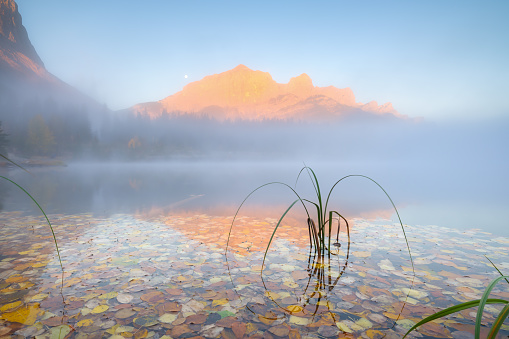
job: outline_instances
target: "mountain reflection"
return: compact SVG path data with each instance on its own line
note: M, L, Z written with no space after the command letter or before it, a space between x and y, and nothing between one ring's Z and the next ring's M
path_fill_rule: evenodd
M283 182L293 187L298 173L302 165L297 162L278 163L206 162L171 163L71 164L67 167L31 169L32 175L20 170L10 170L4 174L29 191L48 213L67 214L91 213L106 216L121 213L135 213L153 216L160 214L203 214L232 217L242 201L256 187L271 182ZM412 225L427 225L431 224L462 229L478 228L503 235L508 231L500 217L504 208L504 195L486 197L486 190L495 186L496 176L462 187L464 178L461 174L437 176L428 167L381 163L366 164L319 163L313 166L320 182L322 194L326 194L337 180L347 174L366 174L381 184L393 199L400 212L403 222ZM361 178L349 178L336 187L328 206L349 218L375 219L379 218L396 220L391 204L380 189L370 182ZM279 218L295 198L294 194L282 185L269 185L252 195L241 211L245 216ZM7 182L2 182L0 188L0 200L4 211L24 211L32 213L39 213L23 193ZM302 175L295 188L304 199L316 200L316 195L308 177Z

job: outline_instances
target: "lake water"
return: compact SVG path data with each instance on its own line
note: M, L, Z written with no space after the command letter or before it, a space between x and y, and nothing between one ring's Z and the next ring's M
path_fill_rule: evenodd
M350 223L351 242L349 247L344 228L338 240L343 245L329 258L321 261L309 256L308 232L303 212L297 209L285 219L267 253L264 271L260 274L267 242L278 219L295 198L289 189L280 184L270 185L256 192L244 206L232 228L227 257L225 251L233 215L245 196L255 188L268 182L281 181L293 186L302 164L296 163L236 163L197 162L154 164L72 164L68 167L33 169L31 175L15 169L4 174L27 189L44 207L54 227L65 273L63 277L49 227L27 197L9 182L1 183L3 209L0 218L0 335L49 338L224 338L318 338L335 337L400 338L413 324L434 312L459 303L480 298L484 289L498 274L484 255L488 256L503 273L509 271L509 239L504 217L507 202L501 173L464 184L471 173L397 164L325 163L308 164L315 170L324 193L340 178L349 174L364 174L378 181L391 196L404 222L415 265L415 278L403 235L387 196L373 182L361 177L347 178L339 184L328 206L346 216ZM472 338L475 309L469 309L441 321L423 326L416 335L425 338ZM315 200L308 174L304 173L295 188L303 198ZM493 323L501 307L488 305L483 317L486 324ZM509 299L508 285L503 282L494 287L492 297ZM509 328L507 320L500 334L508 336ZM490 329L483 325L482 336Z
M19 170L8 171L7 176L22 186L36 198L49 213L90 213L104 215L154 210L219 213L231 216L247 194L260 185L274 181L286 183L293 187L303 163L297 162L280 163L270 162L203 162L169 163L73 164L63 168L47 168L33 169L31 175ZM368 176L380 183L390 195L399 210L403 223L422 226L435 225L463 230L475 228L501 236L509 236L509 222L506 215L509 204L509 184L505 177L505 167L494 167L484 174L478 166L469 166L463 163L453 167L428 162L398 163L338 163L310 163L320 182L323 196L327 194L331 186L342 177L351 174L359 174ZM330 206L346 216L353 217L396 219L390 202L376 185L363 178L356 177L345 180L335 188ZM295 198L286 187L275 185L265 188L254 195L247 205L247 209L270 207L275 214L282 213ZM21 210L37 212L32 203L11 184L5 182L1 184L0 201L5 211ZM310 200L316 200L308 175L304 173L297 186L297 191Z

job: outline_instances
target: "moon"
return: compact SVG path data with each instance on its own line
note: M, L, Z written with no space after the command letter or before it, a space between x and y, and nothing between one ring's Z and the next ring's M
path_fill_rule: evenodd
M187 74L183 76L185 77L183 78L186 78L187 80L188 76Z

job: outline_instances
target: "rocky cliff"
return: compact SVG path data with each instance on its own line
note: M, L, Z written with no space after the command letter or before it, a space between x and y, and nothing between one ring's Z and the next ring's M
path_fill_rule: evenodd
M379 115L387 114L398 117L403 117L388 103L379 106L375 101L365 104L356 102L354 94L350 88L340 89L332 86L324 87L318 87L314 86L310 77L306 73L293 78L286 84L276 83L268 72L252 70L242 64L233 69L222 73L207 76L201 80L186 85L182 91L156 102L138 104L130 109L136 114L148 115L152 117L157 117L164 113L206 115L219 120L230 119L245 119L249 120L272 119L294 119L303 120L320 118L320 120L338 117L358 111Z

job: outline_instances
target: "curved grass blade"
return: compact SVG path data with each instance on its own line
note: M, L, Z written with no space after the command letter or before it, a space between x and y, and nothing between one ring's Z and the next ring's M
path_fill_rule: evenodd
M476 339L480 339L480 332L481 322L485 304L487 303L488 298L491 291L500 280L503 279L509 278L509 276L502 276L493 280L484 291L483 295L480 300L479 305L477 312L475 328L475 333L474 335ZM506 301L506 303L509 303L509 301Z
M251 195L253 194L260 189L266 186L276 184L282 185L287 187L297 196L299 201L301 201L304 208L309 218L309 213L303 201L303 199L301 199L299 195L292 187L287 184L280 182L271 182L260 186L250 192L242 202L238 208L235 214L231 225L228 233L228 237L225 252L225 256L226 256L229 244L229 241L231 236L231 232L236 218L241 208Z
M408 331L404 336L403 339L410 333L417 328L424 324L429 322L443 317L466 309L478 306L482 300L478 299L480 300L475 300L459 304L448 308L431 315L425 318L417 323L411 328ZM509 304L509 301L502 299L487 299L485 303L488 304ZM477 324L476 327L477 329Z
M484 255L486 258L498 272L501 276L505 276L504 275L492 261L485 255ZM509 284L509 280L507 279L505 279L508 284Z
M487 337L487 339L494 339L498 333L501 327L505 320L509 315L509 304L507 304L502 310L499 314L493 325L491 330Z
M345 179L351 177L360 177L365 178L371 181L377 185L385 194L391 203L396 213L404 235L409 255L412 267L412 269L414 277L415 277L415 271L413 259L412 257L408 240L401 218L397 209L392 199L382 186L377 182L371 178L365 175L353 174L354 175L349 175L345 176L337 181L331 188L327 197L325 205L325 209L327 209L327 204L328 206L329 199L334 189L337 185L338 184Z
M307 169L307 166L304 166L299 172L299 173L296 179L295 186L296 187L301 174L302 174L303 171ZM310 176L311 182L313 185L313 187L318 197L318 190L315 184L311 178ZM309 171L308 174L309 176Z
M27 195L29 196L31 200L35 203L40 210L44 216L50 228L56 248L57 254L61 268L62 274L62 289L63 287L63 281L64 271L62 262L58 245L54 230L46 214L42 208L39 204L25 189L15 182L5 177L1 176L0 177L10 182L16 186L20 189Z
M0 157L6 160L17 167L30 174L33 174L31 173L26 169L20 165L15 162L11 160L7 157L0 153Z
M297 202L302 201L299 199L297 199L289 206L280 218L278 222L273 231L268 244L265 251L262 263L261 268L260 274L262 274L266 257L272 241L277 230L282 221L286 215Z

